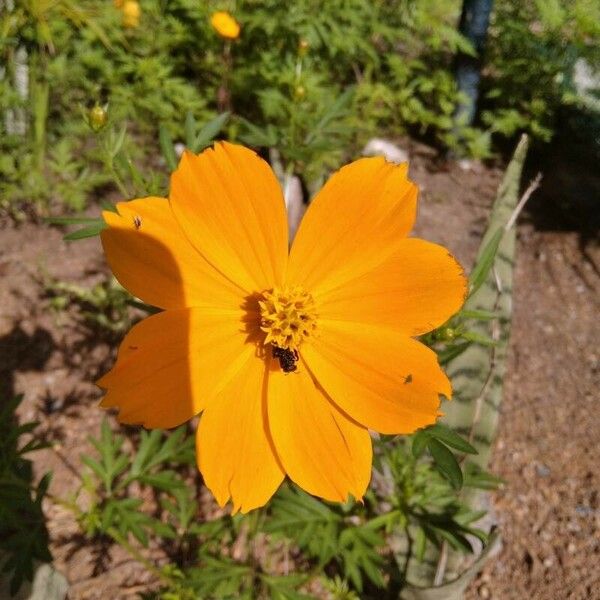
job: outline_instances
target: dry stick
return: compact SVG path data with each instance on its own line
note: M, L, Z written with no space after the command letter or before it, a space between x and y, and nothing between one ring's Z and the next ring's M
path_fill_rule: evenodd
M468 441L471 443L474 437L476 425L478 424L481 414L484 399L493 377L496 367L496 346L491 347L490 358L490 366L482 387L475 401L475 410L469 433ZM521 197L504 228L505 232L509 231L514 225L520 213L535 190L539 188L542 178L542 174L538 173ZM444 540L442 544L434 578L434 586L439 586L442 584L447 564L448 556L448 543ZM502 286L502 282L496 270L497 269L493 269L497 292L493 310L494 314L497 311L503 290ZM496 318L493 323L492 339L497 343L501 332Z
M513 227L520 213L531 196L533 192L537 190L541 184L542 176L541 172L538 172L534 179L530 183L530 184L522 196L510 217L505 227L505 231L507 231Z

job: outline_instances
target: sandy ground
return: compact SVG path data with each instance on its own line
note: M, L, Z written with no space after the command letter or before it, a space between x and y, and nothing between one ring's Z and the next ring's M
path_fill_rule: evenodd
M519 245L515 284L514 323L504 401L492 469L508 483L492 500L504 539L503 549L472 585L467 598L526 599L600 599L600 478L597 467L597 444L600 439L600 425L596 415L600 377L598 369L600 257L593 205L580 205L578 194L571 194L572 206L565 209L555 196L560 187L550 175L518 227ZM41 282L47 275L86 286L105 277L106 267L96 238L69 245L62 241L60 230L32 222L16 226L7 219L0 223L0 392L25 394L21 419L42 421L41 430L54 446L36 455L37 471L54 470L51 493L64 496L74 485L73 471L80 470L80 454L89 450L88 435L97 433L103 413L96 406L100 394L91 382L110 365L116 340L90 335L70 312L56 314L49 310ZM411 175L422 187L417 235L445 244L467 267L473 261L501 172L475 164L471 170L436 162L425 146L411 146ZM45 504L56 564L70 582L70 599L127 598L147 588L152 578L117 547L86 546L68 512L52 503ZM563 188L569 190L570 181L562 182ZM563 210L573 210L565 220Z

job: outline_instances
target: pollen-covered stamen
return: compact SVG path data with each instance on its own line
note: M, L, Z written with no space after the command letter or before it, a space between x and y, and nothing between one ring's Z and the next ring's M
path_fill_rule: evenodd
M262 298L259 302L261 317L261 329L267 334L264 343L270 343L279 348L297 351L302 341L312 336L316 328L316 312L314 300L311 295L298 286L297 287L270 290L263 293Z

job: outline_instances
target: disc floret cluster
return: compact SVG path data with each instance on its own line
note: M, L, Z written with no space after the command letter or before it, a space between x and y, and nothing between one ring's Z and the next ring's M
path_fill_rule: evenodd
M261 330L266 333L264 344L270 343L277 347L293 351L298 350L301 343L307 338L313 336L317 327L317 317L314 299L311 294L307 292L300 286L280 289L274 288L263 293L259 303L261 318Z

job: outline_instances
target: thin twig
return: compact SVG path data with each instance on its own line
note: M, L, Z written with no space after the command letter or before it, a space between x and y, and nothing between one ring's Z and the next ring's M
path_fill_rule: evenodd
M518 203L505 226L505 231L509 231L514 225L520 213L531 196L533 192L537 190L541 184L542 176L541 172L538 172L534 179L531 182L526 190L521 197Z
M448 554L448 543L444 540L441 547L440 554L437 565L433 584L436 586L440 586L442 585L445 572L447 564Z

